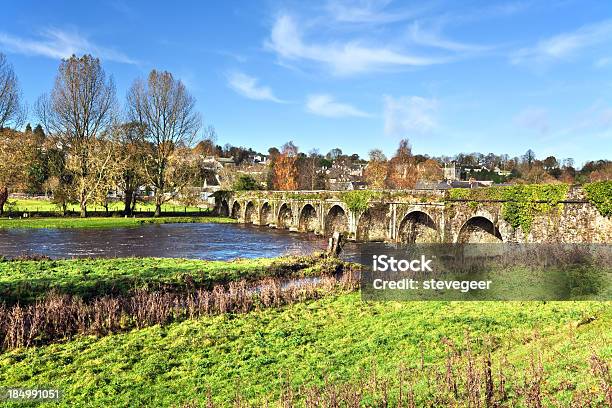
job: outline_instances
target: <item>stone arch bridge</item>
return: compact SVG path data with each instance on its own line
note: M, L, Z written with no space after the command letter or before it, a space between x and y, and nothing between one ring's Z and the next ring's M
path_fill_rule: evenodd
M595 243L612 243L612 220L601 215L585 198L582 191L578 189L570 194L568 199L560 203L558 210L535 216L529 231L522 231L521 227L513 228L503 217L503 201L470 201L450 200L447 191L417 191L393 192L388 198L369 201L363 209L351 209L343 199L341 192L319 191L277 192L221 192L217 193L215 209L217 214L232 217L244 223L302 232L309 232L327 236L336 231L345 233L350 240L413 243L427 242L454 243L532 242Z

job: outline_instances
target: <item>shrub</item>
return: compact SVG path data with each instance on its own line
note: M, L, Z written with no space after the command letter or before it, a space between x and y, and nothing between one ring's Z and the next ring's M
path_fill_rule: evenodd
M239 191L243 191L258 190L259 186L256 180L252 176L246 175L240 175L233 185L233 189Z

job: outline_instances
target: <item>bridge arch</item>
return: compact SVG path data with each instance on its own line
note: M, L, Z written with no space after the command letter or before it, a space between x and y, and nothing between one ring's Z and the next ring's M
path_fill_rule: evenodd
M283 203L280 207L278 212L277 221L277 227L280 228L287 229L291 227L293 218L293 214L289 203Z
M240 203L236 200L233 204L230 216L235 219L239 219L241 214L241 207Z
M264 202L260 210L260 224L263 225L268 225L274 222L273 217L272 208L269 202Z
M300 231L313 232L317 230L319 226L318 219L318 215L316 210L314 206L310 204L305 204L300 211L299 219L298 224L298 230Z
M383 241L387 239L390 219L388 206L379 204L369 208L363 212L359 218L357 226L357 235L356 237L358 241Z
M244 222L249 224L255 222L256 207L253 201L249 201L246 203L244 217Z
M475 215L467 220L460 229L457 238L457 243L499 243L503 242L502 236L498 228L492 220L482 215Z
M324 231L325 235L329 236L336 232L347 232L349 229L348 215L340 205L336 204L329 209L325 218Z
M426 212L419 210L414 210L409 212L405 215L400 223L397 237L400 243L431 243L440 242L440 235L438 227L431 216Z
M219 208L219 216L224 217L229 217L230 213L229 205L227 201L228 200L222 199Z

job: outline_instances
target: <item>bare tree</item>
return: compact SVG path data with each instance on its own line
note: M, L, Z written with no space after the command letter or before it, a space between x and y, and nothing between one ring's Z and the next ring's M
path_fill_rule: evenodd
M146 146L143 136L143 129L140 124L132 122L127 122L114 127L113 134L113 140L116 145L116 155L119 171L116 186L123 191L124 205L124 215L131 215L134 211L137 198L137 190L143 184L144 174L144 168L143 163Z
M11 125L15 128L20 127L24 120L26 115L25 107L21 103L21 93L17 78L12 67L8 62L4 54L0 53L0 129Z
M391 188L398 189L405 189L414 188L418 177L418 173L416 163L408 139L402 139L394 157L389 162L387 180Z
M178 194L177 188L184 184L176 177L184 172L173 172L173 183L169 184L168 174L173 162L179 162L172 159L178 149L190 145L201 126L201 117L195 110L195 98L191 96L182 82L174 78L171 73L153 70L149 75L147 81L139 80L135 81L128 93L128 113L131 120L142 125L145 139L148 143L149 147L145 156L145 172L148 182L154 187L156 207L154 216L159 216L161 212L161 205L170 198Z
M108 172L112 164L112 143L105 142L109 139L111 126L115 118L116 101L114 84L111 78L107 79L99 60L87 54L80 58L74 56L61 61L53 89L50 96L43 95L37 102L37 110L39 118L49 133L55 136L63 149L67 152L67 166L74 177L73 181L75 199L80 203L81 217L86 217L88 203L108 176Z

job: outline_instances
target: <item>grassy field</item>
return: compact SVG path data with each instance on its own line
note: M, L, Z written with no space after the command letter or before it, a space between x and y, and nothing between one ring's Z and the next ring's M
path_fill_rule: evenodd
M187 285L208 288L217 283L222 283L244 279L254 280L269 276L316 276L327 270L332 272L336 262L332 260L327 261L309 257L282 257L284 258L240 259L229 262L162 258L77 259L69 260L17 260L0 262L0 298L7 302L28 302L39 298L51 290L64 294L77 295L86 299L94 297L115 294L124 294L133 289L168 287L180 289Z
M287 383L295 392L303 385L321 385L325 382L349 383L358 381L376 369L381 379L393 378L400 365L421 371L424 367L439 366L443 371L448 349L445 344L453 343L465 352L466 336L470 335L472 352L481 355L491 344L494 362L504 357L505 368L527 369L532 356L541 353L543 368L548 375L543 392L563 399L571 390L598 387L597 380L588 376L588 359L594 353L609 361L612 357L612 314L609 303L581 302L510 302L500 303L478 302L396 302L364 303L357 292L243 315L224 315L187 321L162 327L156 326L127 333L102 337L86 336L66 343L12 351L0 355L0 384L7 386L30 386L46 384L61 388L64 393L63 406L171 406L204 401L209 393L220 406L229 406L238 394L256 406L266 399L276 402ZM418 406L424 405L428 379L414 384Z
M206 406L209 395L217 406L233 406L237 398L252 406L296 400L303 407L305 395L333 394L354 387L370 405L381 406L381 400L397 407L399 384L409 378L415 406L445 406L440 397L453 392L442 390L452 377L460 389L470 387L470 378L480 378L490 354L496 381L503 376L506 385L494 384L506 393L504 406L523 406L536 389L543 406L552 406L553 399L568 405L572 396L590 393L598 396L594 406L603 406L601 389L609 381L594 374L593 359L612 361L612 302L450 302L446 301L388 302L363 301L359 292L330 291L323 298L240 313L216 314L105 335L80 335L60 342L0 352L0 387L46 386L62 389L64 396L60 406ZM95 299L112 293L127 296L133 288L185 290L189 287L209 287L213 284L245 279L252 281L269 276L315 276L334 273L339 261L305 257L289 258L221 262L172 259L116 259L0 262L0 295L7 300L29 303L52 290Z
M42 199L9 199L4 209L16 212L59 212L60 208L50 200ZM176 204L166 203L162 205L162 212L175 212L188 211L196 211L203 210L202 208L190 206L187 207ZM155 211L155 205L151 202L137 202L135 209L136 212ZM116 201L109 204L109 211L122 211L124 207L123 202ZM92 204L88 206L88 211L105 211L104 207ZM70 204L67 208L68 211L79 212L80 208L78 204Z
M64 218L32 218L16 219L0 218L0 228L95 228L136 227L145 224L186 223L234 223L237 221L231 218L209 216L195 217L149 217L130 218L120 217L98 217L78 218L74 217Z

